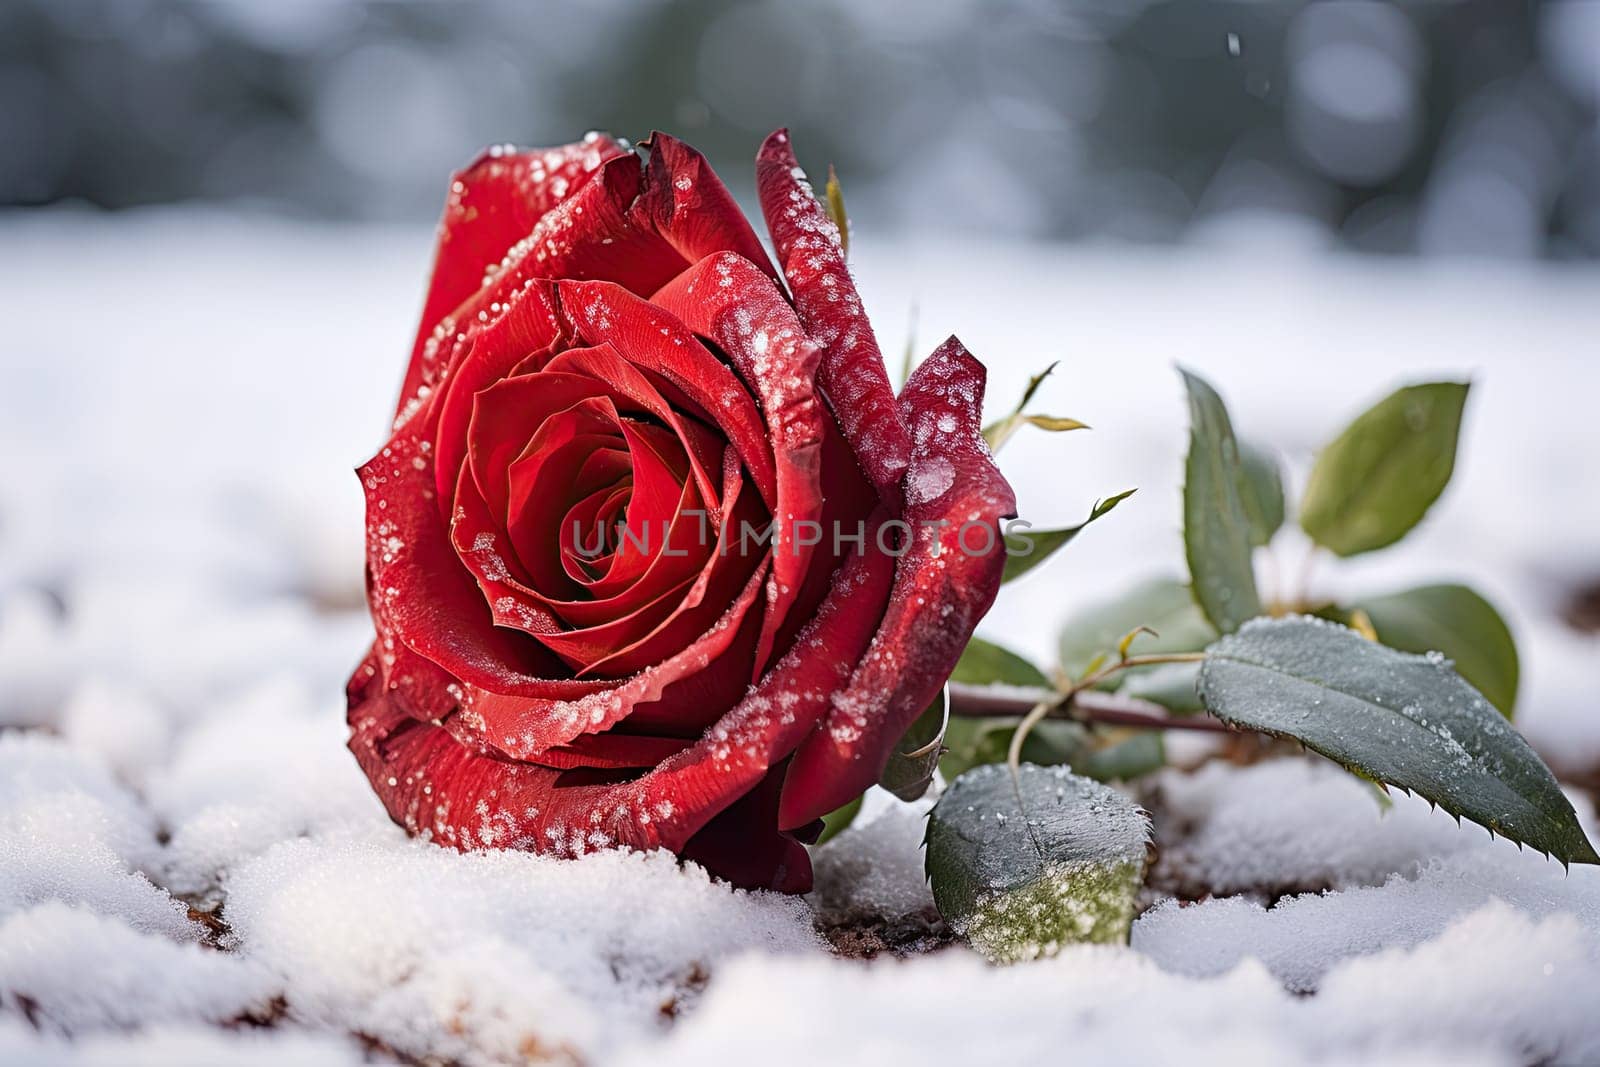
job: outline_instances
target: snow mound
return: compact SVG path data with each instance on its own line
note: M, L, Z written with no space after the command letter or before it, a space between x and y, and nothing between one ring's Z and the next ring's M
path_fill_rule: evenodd
M115 782L103 766L52 738L29 735L0 735L0 919L48 901L84 906L124 919L133 929L183 940L196 939L199 931L186 919L186 910L135 868L155 862L158 851L154 823L129 792Z
M37 1067L218 1067L281 1067L284 1063L302 1067L353 1067L370 1062L353 1039L286 1030L222 1030L195 1025L164 1024L134 1033L92 1034L70 1042L0 1017L0 1062Z
M862 809L850 827L813 851L815 886L810 898L820 924L831 925L869 920L895 920L934 913L934 903L924 871L923 838L932 801L929 797L914 803L903 803L887 792L875 787L864 797Z
M632 1046L619 1061L629 1067L690 1067L758 1058L767 1065L873 1067L887 1062L1030 1063L1047 1049L1084 1063L1463 1065L1593 1061L1600 1035L1586 1014L1599 970L1593 956L1571 939L1578 927L1570 917L1535 921L1497 904L1465 917L1430 945L1349 962L1329 976L1325 992L1309 999L1292 996L1258 963L1245 962L1212 979L1171 974L1141 955L1110 947L1077 946L1052 959L996 970L962 949L914 961L861 966L833 960L778 960L749 956L722 971L697 1011L661 1043ZM1507 966L1488 970L1474 964L1474 945L1488 946ZM1472 982L1452 980L1462 965L1473 966Z
M277 990L269 973L252 961L136 930L124 922L55 900L13 914L0 924L0 987L41 1025L71 1033L88 1029L129 1027L168 1022L227 1022L267 1009Z
M1427 858L1478 846L1488 840L1481 831L1463 832L1451 818L1432 812L1425 803L1396 792L1392 807L1386 812L1370 786L1324 760L1285 757L1242 768L1214 762L1188 774L1165 770L1157 777L1152 805L1157 812L1157 836L1162 845L1157 882L1175 881L1192 896L1254 892L1278 893L1381 882L1394 873L1415 873Z
M292 1014L306 1021L363 1032L404 1053L478 1062L514 1062L540 1056L585 1058L625 1036L651 1035L687 1005L721 959L751 949L776 956L820 949L808 909L799 899L729 890L694 865L680 865L670 854L604 853L566 861L513 852L454 853L425 843L404 841L395 830L369 840L287 842L229 877L227 914L236 948L281 975Z
M1600 867L1564 867L1473 827L1458 827L1452 818L1411 797L1396 795L1394 809L1382 818L1366 787L1334 768L1299 760L1284 760L1241 771L1212 766L1190 777L1164 776L1168 799L1192 789L1201 823L1178 849L1220 886L1248 889L1256 878L1275 885L1285 879L1324 881L1338 891L1291 896L1268 908L1246 896L1221 897L1186 906L1170 900L1145 913L1133 926L1132 945L1170 970L1191 975L1220 975L1247 957L1260 960L1293 991L1321 989L1324 975L1343 959L1422 944L1441 935L1455 919L1496 902L1534 918L1566 916L1583 935L1581 942L1600 960ZM1510 966L1484 945L1470 964L1474 980ZM1571 797L1589 836L1596 835L1592 807L1584 796Z
M151 775L147 793L151 806L171 828L171 843L163 855L163 876L173 891L211 897L227 872L279 842L314 833L332 833L388 822L375 796L359 774L344 746L347 734L337 691L315 701L302 682L282 676L250 685L216 705L209 715L184 731L169 764Z

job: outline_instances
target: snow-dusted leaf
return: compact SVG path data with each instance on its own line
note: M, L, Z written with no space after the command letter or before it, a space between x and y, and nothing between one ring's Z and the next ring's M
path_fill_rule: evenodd
M1047 676L1024 657L1004 647L974 636L962 654L950 679L955 682L974 685L988 685L999 684L1043 688L1050 688L1051 684Z
M1133 494L1137 489L1129 489L1097 501L1087 518L1077 525L1060 529L1032 530L1007 536L1007 556L1003 571L1002 583L1009 582L1030 571L1072 540L1087 526L1111 511L1121 502Z
M1300 524L1317 543L1344 557L1391 545L1417 524L1448 484L1453 471L1462 414L1469 387L1465 382L1423 383L1398 390L1359 416L1344 432L1319 453L1310 475L1300 510Z
M1244 468L1226 407L1217 392L1206 381L1180 367L1187 393L1190 411L1190 437L1183 494L1185 547L1195 599L1209 620L1224 634L1235 630L1246 621L1262 613L1252 567L1252 525L1241 496Z
M1285 498L1279 461L1272 452L1247 440L1240 440L1238 444L1241 468L1240 496L1249 525L1251 543L1258 547L1267 545L1285 520Z
M1205 709L1231 724L1293 739L1366 777L1411 791L1453 814L1566 862L1600 863L1553 775L1506 719L1439 654L1412 655L1366 640L1348 628L1323 619L1295 617L1254 621L1209 647L1198 682Z
M879 780L881 786L902 800L911 801L920 798L927 790L938 767L949 716L948 689L942 689L935 699L911 725L894 748Z
M1146 626L1157 634L1137 637L1130 651L1141 653L1199 651L1216 637L1216 631L1205 619L1186 585L1173 578L1155 578L1142 581L1114 599L1088 605L1073 614L1058 634L1059 665L1070 677L1080 677L1094 657L1114 651L1121 637L1136 627ZM1131 675L1141 672L1121 672Z
M995 962L1009 962L1051 955L1067 944L1125 942L1134 914L1134 899L1143 878L1150 827L1146 815L1123 794L1063 768L1022 764L1014 774L1006 765L989 764L966 772L943 794L930 815L927 837L926 868L940 913L976 950Z
M1462 676L1488 698L1508 719L1513 716L1519 680L1519 658L1513 635L1495 608L1471 588L1456 584L1425 585L1388 595L1359 600L1351 608L1366 612L1383 644L1400 650L1420 653L1437 650L1451 659Z

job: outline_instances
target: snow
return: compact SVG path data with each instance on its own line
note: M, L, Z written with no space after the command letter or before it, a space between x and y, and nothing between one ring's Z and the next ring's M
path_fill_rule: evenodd
M996 970L960 946L899 961L834 959L823 933L871 922L927 926L931 902L919 858L926 807L872 794L856 826L816 851L817 889L805 900L734 892L666 856L605 854L564 862L517 854L459 855L408 840L387 819L343 746L342 684L371 636L361 597L361 494L352 470L384 435L426 268L425 229L340 229L237 216L156 212L108 218L59 212L0 218L0 300L11 328L0 346L0 444L14 460L0 467L0 800L0 1061L45 1064L362 1062L371 1057L608 1064L1022 1062L1070 1053L1085 1062L1493 1064L1600 1060L1600 871L1562 868L1399 795L1384 815L1367 786L1309 759L1165 771L1137 797L1154 814L1159 855L1131 947L1073 947L1055 959ZM1176 564L1183 403L1171 362L1180 357L1219 386L1241 431L1284 448L1296 484L1315 446L1399 380L1468 372L1475 381L1456 481L1412 542L1312 574L1319 593L1357 593L1446 578L1476 583L1509 615L1525 656L1519 724L1548 760L1578 781L1600 772L1594 638L1559 622L1561 599L1600 570L1591 340L1600 330L1593 275L1580 269L1290 258L1239 251L874 246L866 235L851 250L887 353L914 297L922 310L922 350L952 331L990 365L991 413L1008 410L1031 373L1062 357L1037 406L1097 426L1091 434L1018 433L1001 458L1037 527L1076 521L1089 500L1132 484L1143 491L1001 597L984 633L1045 660L1063 610ZM1297 573L1303 545L1288 535L1278 547L1277 584ZM1596 837L1592 793L1568 794Z
M215 714L189 727L168 762L152 775L146 797L171 833L162 860L167 883L181 893L206 894L236 865L261 853L277 842L313 833L335 834L350 828L367 828L382 811L364 779L350 780L340 693L325 692L315 701L302 683L284 677L247 687L232 699L218 703Z
M577 1058L628 1036L653 1033L666 1015L678 1012L720 960L743 949L777 955L818 950L818 942L803 902L775 895L725 891L697 867L682 868L667 854L600 853L571 862L516 852L458 854L419 842L397 845L388 833L373 841L293 841L280 844L230 877L227 914L239 948L283 977L290 1012L315 1023L351 1027L405 1053L502 1062L567 1049Z
M99 764L48 737L9 734L0 736L0 851L4 874L0 882L0 920L46 904L81 906L119 917L130 929L182 939L193 938L182 908L136 868L154 862L159 853L153 821L134 796L119 786Z
M948 1063L1027 1063L1047 1053L1087 1063L1344 1064L1506 1064L1533 1062L1592 1062L1600 1052L1591 994L1600 970L1579 921L1564 915L1536 921L1503 904L1491 904L1463 916L1426 944L1353 960L1328 978L1318 995L1301 999L1286 991L1259 962L1247 961L1217 978L1201 981L1168 972L1140 952L1097 946L1070 948L1056 958L995 970L966 953L949 952L908 963L878 963L868 967L821 959L784 963L746 957L715 981L698 1011L667 1038L622 1061L634 1067L743 1062L755 1046L763 1063L865 1065L907 1061L909 1052Z
M1326 762L1282 758L1242 769L1214 762L1186 775L1164 770L1154 782L1158 840L1179 838L1180 843L1164 850L1159 860L1165 877L1209 893L1232 894L1254 890L1278 894L1335 886L1377 884L1394 872L1414 876L1424 861L1473 847L1487 840L1481 831L1463 833L1453 820L1435 816L1427 805L1397 792L1390 794L1391 808L1385 813L1369 785ZM1260 797L1293 796L1294 805L1261 804ZM1179 819L1188 824L1180 836L1170 822Z
M0 983L13 998L26 999L28 1013L45 1029L75 1032L179 1022L227 1023L267 1010L278 983L255 960L208 950L198 944L140 932L127 923L89 909L52 900L13 914L0 925Z
M288 1062L300 1067L352 1067L369 1062L354 1039L329 1035L285 1034L277 1031L229 1030L194 1024L160 1024L135 1033L112 1032L92 1034L70 1042L55 1035L37 1033L24 1023L0 1017L0 1062L26 1064L35 1067L212 1067L223 1063L233 1067L277 1067Z
M1600 869L1580 865L1569 870L1474 827L1457 828L1454 820L1413 797L1396 793L1392 811L1382 814L1366 786L1329 765L1282 759L1224 777L1211 766L1186 779L1163 771L1163 801L1200 825L1162 863L1178 868L1189 891L1220 894L1195 906L1168 901L1145 913L1135 924L1132 945L1173 972L1200 976L1223 973L1247 957L1261 960L1290 990L1317 990L1330 970L1351 957L1422 944L1444 933L1453 919L1501 901L1529 917L1573 920L1576 941L1587 948L1593 966L1600 966ZM1269 909L1248 896L1222 896L1252 887L1273 895L1299 892ZM1597 832L1591 804L1583 796L1572 796L1592 840ZM1295 797L1295 806L1262 804L1262 797ZM1504 958L1508 966L1521 962L1521 950Z
M810 899L819 922L827 926L885 918L935 915L933 896L923 873L922 841L932 796L913 803L902 803L876 786L865 795L861 809L848 831L837 836L812 851L815 883Z

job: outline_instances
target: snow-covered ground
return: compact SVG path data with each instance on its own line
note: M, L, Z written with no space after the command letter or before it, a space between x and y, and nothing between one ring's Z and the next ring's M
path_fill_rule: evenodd
M604 855L567 863L518 854L457 855L409 841L387 821L344 746L341 687L370 633L360 598L360 499L352 469L379 443L409 340L429 251L425 229L352 229L204 214L54 215L0 218L0 451L0 724L0 795L0 1061L24 1063L349 1063L380 1059L629 1064L950 1062L1509 1063L1600 1061L1600 869L1563 869L1401 797L1384 817L1365 788L1328 766L1297 760L1164 772L1148 793L1163 851L1156 881L1202 903L1159 902L1136 923L1131 947L1074 949L1054 960L997 971L959 947L898 961L837 959L819 925L914 919L930 905L919 871L920 811L874 796L871 818L821 850L811 900L730 891L663 855ZM1600 643L1560 624L1561 599L1600 574L1599 274L1592 270L1354 260L1283 245L1138 251L878 245L862 238L856 262L888 352L900 352L915 303L921 350L953 331L991 365L993 407L1008 405L1030 372L1062 360L1039 406L1093 423L1093 433L1019 436L1003 457L1030 520L1079 520L1093 497L1137 484L1142 492L999 602L984 633L1045 658L1056 621L1094 596L1180 564L1177 487L1185 418L1173 361L1199 368L1227 395L1241 430L1283 447L1299 480L1313 448L1398 380L1469 373L1475 383L1456 482L1410 544L1315 576L1329 594L1455 577L1477 583L1508 612L1523 647L1521 724L1551 762L1578 779L1600 770ZM1571 793L1594 838L1593 796ZM1301 549L1288 538L1279 570L1295 571Z

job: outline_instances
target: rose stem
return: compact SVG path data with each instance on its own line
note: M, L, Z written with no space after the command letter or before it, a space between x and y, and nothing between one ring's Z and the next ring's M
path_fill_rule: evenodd
M1148 729L1175 729L1214 732L1235 732L1226 723L1203 714L1183 717L1169 716L1153 703L1099 691L1087 690L1073 694L1070 701L1060 700L1051 707L1048 717ZM1043 700L1048 698L1048 691L993 687L950 682L951 715L972 718L1019 718L1025 716Z

